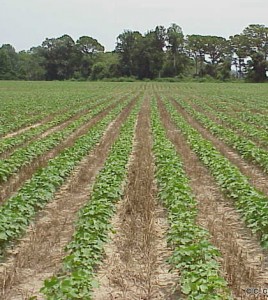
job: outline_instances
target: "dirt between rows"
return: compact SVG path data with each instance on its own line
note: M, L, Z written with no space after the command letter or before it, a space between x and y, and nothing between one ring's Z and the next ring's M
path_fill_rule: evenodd
M243 107L243 109L238 108L239 103L236 102L236 105L230 105L232 104L228 103L229 110L228 108L228 114L233 117L236 118L237 118L237 112L244 112L249 110L253 114L255 113L263 115L267 115L267 111L263 110L253 109L248 109ZM209 102L207 98L201 100L207 105L214 110L215 110L215 107ZM264 130L262 129L266 129L265 124L264 126L260 123L258 124L251 124L255 127ZM219 112L227 113L227 111L225 110L218 109ZM244 105L240 103L240 106ZM243 122L246 122L242 120L240 120Z
M152 142L150 128L150 102L148 97L144 103L137 120L134 142L134 148L129 165L127 182L124 193L124 198L118 203L116 214L112 220L112 225L116 233L110 235L110 241L105 248L105 258L97 274L96 278L100 283L100 287L95 289L93 295L93 300L103 300L120 299L124 300L147 299L176 299L173 291L176 287L179 275L169 272L169 266L165 261L171 254L171 250L167 247L165 235L168 227L165 211L157 201L156 195L157 195L156 185L154 181L154 166L152 152Z
M98 172L104 164L106 157L111 146L118 135L122 124L126 119L136 102L136 96L131 102L107 128L103 137L100 142L90 154L86 156L76 168L66 182L56 194L53 201L48 204L44 210L40 212L34 223L30 227L23 239L12 249L8 252L8 256L6 262L0 265L0 289L2 292L0 298L7 300L25 300L34 295L39 299L43 299L38 290L42 287L44 279L48 278L54 274L60 269L63 257L65 256L64 248L71 239L78 210L88 201L92 185Z
M253 163L248 162L243 159L239 153L209 132L209 130L205 128L196 120L191 116L172 98L171 98L174 105L177 109L191 125L194 128L199 131L204 138L212 142L215 148L225 156L231 162L238 167L242 174L248 177L250 183L259 190L264 193L268 196L268 184L267 186L268 178L268 174L264 173L262 169Z
M224 121L218 118L215 114L210 111L207 111L203 108L197 104L193 103L190 100L189 104L197 111L208 117L214 122L218 125L219 125L229 130L231 130L238 135L250 140L256 144L257 146L262 148L266 150L267 152L268 147L266 141L265 143L257 137L251 136L251 137L245 132L243 132L243 128L239 128L239 129L229 125L228 122L229 121ZM232 118L236 117L231 115ZM253 126L256 127L258 126Z
M89 111L102 104L104 102L102 102L92 106L90 109L84 109L71 117L63 121L56 125L52 126L43 132L32 137L27 141L23 143L13 147L9 150L5 151L4 153L0 154L0 159L5 159L9 157L14 151L20 147L25 147L36 140L44 138L53 133L57 131L59 131L63 129L69 125L73 122L81 117L87 113L89 113ZM39 125L43 125L46 123L43 123ZM30 127L33 128L35 127Z
M42 155L33 160L30 164L24 166L15 174L11 176L7 182L0 184L1 193L0 194L0 204L6 201L10 197L15 194L20 187L24 184L26 180L30 179L33 175L38 169L43 168L47 166L49 160L55 157L65 149L72 146L76 141L80 137L90 130L93 126L107 115L114 108L122 101L124 101L126 97L118 100L102 111L92 118L70 135L63 141L54 148L46 152Z
M29 130L37 127L45 123L45 121L41 122L39 122L32 125L30 125L21 129L18 130L14 132L8 134L0 138L3 139L4 139L12 137L20 134L25 132ZM50 119L51 118L47 119L50 120Z
M163 104L159 99L158 102L162 120L169 138L175 146L183 162L185 171L190 181L190 185L193 192L198 203L198 216L197 221L199 225L207 229L211 235L211 242L221 251L222 257L220 261L223 270L222 275L226 278L233 293L235 299L254 299L251 295L247 294L245 290L249 287L266 287L268 284L268 258L267 253L260 247L259 240L251 234L250 230L246 228L239 214L230 200L226 199L207 168L202 164L196 155L189 146L185 138L172 121ZM182 110L177 107L180 113L184 116L185 114ZM192 126L193 124L190 119L186 119ZM261 297L256 299L262 299Z
M14 131L2 136L0 136L0 139L4 139L18 135L25 132L30 129L35 128L46 123L50 121L57 115L61 113L63 113L67 111L66 109L62 111L58 111L53 113L48 116L44 117L41 121L35 123L28 126L24 126Z

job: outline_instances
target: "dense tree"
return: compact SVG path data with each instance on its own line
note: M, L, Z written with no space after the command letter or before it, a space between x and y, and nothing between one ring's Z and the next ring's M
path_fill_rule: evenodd
M244 77L245 73L246 59L249 53L249 42L247 37L241 34L236 34L238 35L230 36L230 44L231 50L233 54L233 64L235 67L236 71L236 75L239 79L240 78Z
M203 69L205 61L206 47L206 37L201 35L188 35L187 38L186 44L186 48L189 54L189 57L193 58L195 63L195 75L203 76Z
M119 54L120 60L121 70L121 74L124 76L129 76L136 75L138 71L138 69L137 62L140 55L140 46L143 40L143 37L141 33L137 31L133 31L127 30L120 34L117 38L117 42L115 51Z
M164 59L164 55L165 39L166 39L165 32L165 28L162 26L158 26L154 29L146 33L143 39L142 44L140 47L141 50L138 64L139 66L139 70L137 74L139 79L145 78L154 79L152 78L160 77L160 73L162 69Z
M72 38L68 35L64 35L58 38L46 39L42 44L42 54L46 60L44 61L46 72L46 80L59 80L68 79L72 77L74 73L75 67L75 43Z
M9 44L4 44L0 49L0 79L4 79L8 80L12 79L16 79L17 75L16 74L17 72L18 56L13 46Z
M268 57L268 28L263 25L255 24L251 24L243 30L243 35L247 38L248 46L250 50L256 53L260 53L263 55L263 59L266 60Z
M116 52L119 54L121 70L121 74L124 76L135 76L139 78L139 79L148 78L152 79L159 76L161 71L164 59L164 50L166 38L166 29L162 26L157 26L154 30L148 31L144 36L140 33L136 31L125 31L119 35L117 39Z
M216 36L206 36L205 39L205 54L207 57L206 63L207 63L206 67L206 71L205 73L215 78L218 77L218 73L223 71L224 69L226 72L224 77L226 78L228 70L227 69L229 65L229 73L230 75L231 66L229 62L231 54L230 46L229 45L228 41L224 38Z
M213 77L217 77L217 72L220 64L224 63L225 59L229 57L231 52L228 41L224 38L216 36L189 35L188 34L186 44L186 49L188 50L189 56L193 58L195 62L195 74L201 76L208 74ZM227 64L224 65L227 66Z
M76 45L77 53L77 57L76 72L77 76L85 79L89 78L90 75L92 71L92 68L95 62L95 58L96 54L100 52L104 52L104 46L103 46L95 39L91 37L87 36L82 36L77 40Z
M44 65L44 58L40 55L41 47L34 47L27 51L20 51L18 54L18 70L17 75L18 79L27 80L45 80L46 71L43 65Z
M265 81L267 77L266 74L267 68L268 46L268 28L263 25L256 24L252 24L245 28L242 34L247 41L248 51L248 55L250 59L247 66L247 78L252 81L256 82L260 82Z
M169 74L169 76L177 76L177 75L182 73L184 68L187 61L184 51L184 45L185 47L184 39L184 35L181 27L174 23L167 29L167 56L165 68L165 72L167 72L168 68L170 69Z
M247 70L247 81L254 82L264 82L267 78L266 74L267 66L267 62L264 58L264 55L260 52L256 52L251 54L251 58L248 63Z
M235 67L237 78L243 78L255 82L262 82L267 80L268 40L268 28L259 24L252 24L246 27L242 33L231 36L228 41L224 37L193 34L185 38L181 27L173 22L167 29L163 26L157 26L143 34L137 31L126 30L117 37L116 46L114 52L104 52L104 48L95 38L88 36L81 36L76 42L67 34L57 38L47 38L39 47L34 47L27 51L16 52L12 45L5 44L0 47L0 79L41 80L66 80L70 79L85 80L97 80L125 76L132 76L139 79L163 77L195 76L203 77L207 75L222 80L229 78L231 69Z
M214 36L206 36L205 41L205 51L208 56L211 63L213 65L217 64L223 61L230 51L229 49L229 45L226 39L222 37Z
M91 77L92 80L97 80L107 78L111 78L118 77L121 75L120 70L120 66L118 53L114 52L107 52L105 53L98 53L96 56L95 61L96 61L92 68Z

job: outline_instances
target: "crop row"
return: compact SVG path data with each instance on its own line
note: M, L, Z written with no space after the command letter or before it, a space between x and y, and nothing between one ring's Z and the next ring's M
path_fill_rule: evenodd
M237 85L229 84L222 86L218 85L204 86L197 89L198 90L197 97L200 98L201 102L204 101L206 102L208 100L210 104L216 107L216 110L225 110L226 112L235 111L251 111L251 113L255 113L257 109L260 113L267 112L268 107L267 104L267 87L263 86L251 86Z
M95 269L103 255L103 248L108 238L108 234L111 229L110 219L115 212L115 205L122 195L123 191L123 184L126 178L128 160L133 147L132 143L134 132L135 123L140 106L140 100L126 121L121 127L119 136L111 148L104 166L97 177L88 203L80 210L75 232L72 240L66 249L68 253L64 260L64 267L60 274L45 281L42 291L48 300L65 299L91 299L91 290L97 283L94 278L94 273Z
M254 98L244 101L240 94L239 97L234 99L225 97L223 102L218 102L216 98L214 102L213 99L209 99L204 102L206 102L217 111L223 111L227 113L231 113L235 112L239 114L238 115L243 113L247 113L252 115L257 114L262 117L262 120L267 120L266 111L267 113L267 106L264 101L259 99L254 94Z
M49 161L47 166L36 172L32 178L24 184L24 186L12 197L0 207L0 213L1 217L0 222L0 249L4 249L9 242L19 237L26 228L35 215L36 211L44 207L47 202L52 199L55 192L63 183L65 179L79 162L96 144L100 139L105 129L108 125L120 112L126 105L126 103L122 103L114 109L104 118L91 128L89 132L78 139L72 147L66 149L57 156Z
M229 299L226 281L221 277L217 260L219 253L217 249L209 242L209 236L208 232L196 224L197 208L197 204L192 194L181 160L178 155L174 146L167 138L156 107L154 102L152 117L152 128L154 141L153 148L156 164L156 177L159 190L159 197L167 209L170 228L168 232L168 242L173 251L172 257L169 260L172 266L180 272L181 278L181 291L191 299Z
M47 151L54 148L57 145L72 133L75 131L85 123L89 121L91 118L99 113L112 104L108 102L102 104L73 122L69 125L60 131L55 132L45 137L32 142L24 148L20 148L14 151L10 157L6 159L0 160L0 182L7 181L10 176L18 171L23 166L30 163L33 159L41 155Z
M203 108L207 110L212 111L229 116L233 115L235 118L235 120L240 120L246 122L264 129L268 129L268 117L264 110L264 114L255 112L253 113L249 108L245 107L245 104L239 102L239 99L233 100L226 97L223 102L219 101L219 100L208 97L209 98L205 100L203 96L201 100L200 98L193 99L194 102ZM257 103L255 98L251 105L251 109L259 108L259 104Z
M56 116L52 121L45 123L37 127L33 128L30 129L18 135L9 137L1 140L0 143L0 154L4 153L6 151L11 149L16 146L20 145L40 134L53 127L69 119L84 110L87 110L100 103L105 101L97 99L99 100L92 102L91 103L78 108L76 107L73 109L61 114Z
M207 111L215 116L220 122L226 126L230 127L235 130L239 135L240 131L244 135L251 139L255 140L264 146L268 146L268 139L267 130L261 128L257 128L251 124L246 123L225 113L219 112L214 110L209 106L203 103L198 103L199 107L200 106L206 113Z
M174 108L168 100L164 99L164 102L173 120L179 129L185 136L191 147L202 161L210 170L215 179L227 196L234 200L234 202L238 210L242 215L244 220L249 228L255 233L259 235L261 241L261 245L266 249L268 246L268 200L265 195L251 186L247 178L241 173L237 167L230 163L230 161L222 155L216 149L211 142L203 138L200 133L189 125L185 120Z
M251 124L253 124L259 127L263 128L267 130L268 128L268 117L267 115L263 115L259 113L252 114L252 112L248 112L248 111L246 112L241 112L236 114L237 117L241 119L241 120Z
M53 115L63 113L73 107L80 107L97 99L111 95L116 96L122 93L122 89L118 92L112 91L112 87L108 86L103 87L100 89L97 84L91 85L87 84L83 85L76 85L69 83L45 83L16 83L15 86L13 82L12 88L6 90L2 88L0 98L0 136L26 126L31 125L53 114ZM1 83L1 86L7 86L9 83Z
M254 143L246 138L238 135L234 133L231 129L226 128L214 122L209 118L198 112L192 108L184 102L178 99L176 100L182 107L205 127L210 130L211 133L218 137L240 153L241 156L246 159L254 162L258 165L261 166L264 171L268 173L268 151L265 150L259 147Z

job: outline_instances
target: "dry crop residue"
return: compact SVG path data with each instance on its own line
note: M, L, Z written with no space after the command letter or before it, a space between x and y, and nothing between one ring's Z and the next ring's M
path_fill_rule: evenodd
M38 299L44 299L38 292L42 286L45 279L51 276L59 270L62 260L65 255L64 248L69 242L73 234L75 221L78 210L88 201L90 193L90 189L99 170L104 164L109 149L119 133L120 127L129 114L137 99L133 99L114 122L109 125L102 139L93 151L88 156L84 158L67 181L56 194L54 200L41 212L39 217L29 230L26 235L21 241L10 253L9 258L5 264L0 268L0 286L2 290L2 297L6 300L24 300L29 298L30 296L38 294Z
M134 145L134 151L130 162L127 183L125 190L124 199L120 201L117 207L117 213L111 222L116 233L111 236L111 241L106 246L105 251L106 257L97 274L97 278L100 283L100 287L94 290L93 299L97 300L120 299L124 300L147 299L172 299L171 295L178 279L177 275L169 272L169 267L165 261L171 253L166 244L165 234L168 226L164 209L156 202L156 186L154 180L154 169L152 151L152 145L150 129L150 103L148 98L146 98L140 113L138 117Z
M83 135L90 130L91 126L92 127L103 118L117 105L120 100L118 100L107 108L102 111L93 117L83 125L71 134L63 141L54 148L48 151L41 156L36 158L29 164L22 167L18 172L11 176L7 182L0 184L1 191L0 198L0 203L5 201L5 200L13 195L23 184L26 180L30 179L37 170L46 166L49 160L55 157L66 148L71 147L79 137Z
M205 128L197 121L184 110L180 106L173 98L172 102L181 115L183 116L192 127L199 131L199 132L203 137L211 142L217 150L235 165L239 168L240 172L249 178L249 182L258 189L264 193L268 196L268 188L267 184L268 180L268 175L258 166L253 163L250 163L242 158L235 150L226 144L218 138L209 132L209 130Z
M256 237L254 238L249 229L246 228L239 214L228 199L226 199L222 193L207 169L201 163L195 153L191 150L184 137L173 123L162 102L158 101L162 120L166 128L167 134L169 138L175 146L182 159L186 173L190 181L190 185L198 202L198 215L197 222L211 233L211 242L221 251L222 257L221 264L223 268L223 274L228 282L236 299L252 299L252 296L247 295L244 289L248 287L261 285L265 287L265 280L268 274L268 269L266 264L267 254L262 250Z

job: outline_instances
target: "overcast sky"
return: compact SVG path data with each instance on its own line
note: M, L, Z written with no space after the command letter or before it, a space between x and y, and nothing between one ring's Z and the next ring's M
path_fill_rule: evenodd
M75 40L84 35L92 36L105 46L106 50L114 50L116 37L126 29L137 30L143 33L160 25L167 27L172 23L176 23L182 27L184 34L204 34L217 35L225 37L239 33L249 24L263 24L268 26L268 0L165 0L161 1L157 0L0 0L0 44L9 43L13 45L17 51L30 49L31 47L40 45L45 38L59 37L67 33Z

